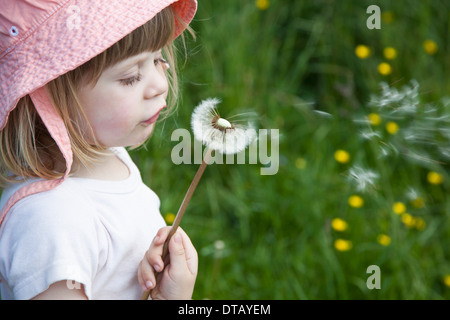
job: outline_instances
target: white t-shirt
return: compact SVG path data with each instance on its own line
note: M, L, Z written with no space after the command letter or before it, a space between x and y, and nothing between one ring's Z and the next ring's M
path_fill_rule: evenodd
M88 299L139 299L143 293L137 279L138 264L143 258L157 232L165 223L159 211L160 203L158 196L142 182L139 171L124 148L113 149L120 159L128 166L130 174L127 179L120 181L109 181L70 177L55 189L29 196L21 200L12 207L0 228L0 286L2 299L29 299L44 291L53 283L63 280L68 280L67 284L69 289L78 290L75 281L83 284ZM24 184L12 186L4 190L0 202L0 208L4 205L9 197Z

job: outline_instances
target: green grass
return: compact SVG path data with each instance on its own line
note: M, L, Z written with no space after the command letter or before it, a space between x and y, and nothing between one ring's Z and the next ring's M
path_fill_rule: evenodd
M252 110L258 113L258 128L280 129L280 166L277 175L260 175L261 164L231 165L212 165L207 168L182 222L199 253L199 272L194 299L450 299L450 289L443 281L444 276L450 274L450 175L448 159L439 152L449 147L448 120L432 121L422 112L394 119L400 126L397 135L389 134L384 127L390 116L389 110L369 106L371 96L380 94L380 81L400 90L414 78L420 85L420 110L434 105L437 115L449 115L450 103L443 98L450 92L449 73L450 22L448 1L271 1L268 10L260 11L253 1L201 1L193 27L197 34L197 41L188 40L188 60L181 66L183 94L177 114L159 124L146 149L131 152L142 171L143 179L161 196L161 213L176 213L198 165L174 165L170 159L171 150L177 143L169 140L175 128L190 128L190 117L193 107L206 97L220 97L223 101L218 109L226 115ZM353 165L371 169L380 176L373 185L360 192L347 178L349 170ZM425 229L407 227L391 208L396 200L405 203L408 213L425 221ZM366 8L372 4L380 5L382 13L390 12L393 20L382 20L381 30L368 30ZM377 264L381 271L381 289L368 290L366 268ZM421 124L427 128L427 141L414 143L406 140L406 128L415 131ZM365 118L371 111L380 114L383 122L376 127L354 121ZM372 54L366 59L357 59L354 50L359 43L368 46ZM333 158L339 148L350 153L350 162L341 165ZM422 42L429 38L437 44L439 50L431 56L424 51ZM348 222L348 229L340 232L331 228L331 220L338 217ZM337 251L333 241L341 238L351 241L353 247L347 251ZM349 207L348 198L354 193L364 198L364 207L358 208ZM395 60L386 60L381 53L386 46L393 46L398 52ZM383 76L378 73L377 65L384 60L392 66L392 74ZM434 170L444 178L441 184L431 185L426 174ZM411 150L430 156L428 161L416 161L405 155ZM424 206L418 209L412 205L411 188L424 200ZM361 130L376 130L380 138L366 140L361 138ZM381 245L376 238L381 234L389 235L391 241L388 246ZM381 147L385 147L388 154L381 158Z

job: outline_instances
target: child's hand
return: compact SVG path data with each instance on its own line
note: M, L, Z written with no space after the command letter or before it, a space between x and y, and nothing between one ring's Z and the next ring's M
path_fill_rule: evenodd
M159 230L143 259L139 264L138 275L139 282L144 291L151 290L149 298L161 300L191 299L197 274L198 264L198 257L195 249L186 233L179 227L169 242L169 253L164 264L162 258L163 246L171 227L164 227ZM162 269L164 271L159 273Z

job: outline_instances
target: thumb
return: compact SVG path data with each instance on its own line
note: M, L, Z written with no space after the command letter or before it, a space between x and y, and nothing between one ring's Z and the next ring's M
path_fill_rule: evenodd
M169 243L169 248L170 262L171 266L176 268L178 271L181 268L185 267L187 265L186 260L185 250L182 239L181 235L177 231L173 236Z

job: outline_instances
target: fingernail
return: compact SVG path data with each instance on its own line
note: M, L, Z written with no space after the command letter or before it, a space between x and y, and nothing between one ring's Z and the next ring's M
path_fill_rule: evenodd
M154 268L156 272L159 272L161 269L159 265L154 265Z
M147 289L148 290L152 288L153 287L153 283L151 281L147 281L145 284Z
M174 236L174 240L176 243L180 243L181 241L181 236L179 234L175 234Z

